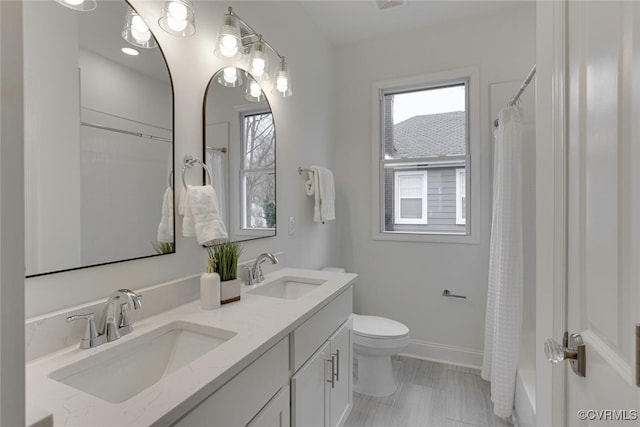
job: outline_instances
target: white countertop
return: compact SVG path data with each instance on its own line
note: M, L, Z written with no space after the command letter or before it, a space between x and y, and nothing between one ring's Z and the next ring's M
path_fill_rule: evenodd
M284 268L266 276L266 282L285 276L294 276L327 280L324 284L298 299L290 300L268 297L246 293L254 287L244 286L241 301L226 304L215 310L201 310L198 300L134 323L134 332L112 343L108 343L92 349L80 350L78 344L34 360L26 365L27 402L53 414L55 426L129 426L170 425L211 394L352 284L356 274L288 268ZM233 338L182 368L168 375L129 400L118 404L110 403L49 378L51 372L130 340L134 340L140 335L172 322L181 320L228 330L238 333Z

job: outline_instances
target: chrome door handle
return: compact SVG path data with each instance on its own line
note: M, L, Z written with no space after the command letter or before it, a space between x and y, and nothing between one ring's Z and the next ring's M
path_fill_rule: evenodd
M544 346L545 354L548 360L553 363L557 363L564 360L568 360L574 373L581 377L586 377L586 349L580 334L575 333L570 335L566 332L565 332L562 345L550 338L545 342Z
M339 375L340 377L340 359L339 355L340 355L339 349L337 349L335 353L336 367L335 379L339 382L340 380Z

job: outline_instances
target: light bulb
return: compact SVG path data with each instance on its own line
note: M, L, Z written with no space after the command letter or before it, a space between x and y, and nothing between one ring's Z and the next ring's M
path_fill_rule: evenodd
M222 55L229 58L235 56L238 51L238 42L237 38L232 35L225 35L221 38L220 47L220 51Z
M188 23L189 22L185 19L174 18L173 16L168 16L167 19L167 25L173 30L177 32L182 32L187 27Z
M167 25L172 29L177 32L181 32L187 27L188 23L187 19L188 15L188 10L186 6L180 2L174 1L169 3L168 8Z
M257 82L253 81L251 81L250 86L250 95L254 98L258 98L262 95L262 90L260 86Z
M186 20L188 15L188 10L186 6L182 3L177 1L171 1L168 6L168 11L171 16L177 20Z
M75 6L82 5L80 4L84 3L84 0L63 0L64 2L70 5Z
M278 76L276 80L276 87L277 91L284 93L288 90L288 78L285 76Z
M260 77L264 74L266 63L265 59L263 58L258 57L254 57L252 61L251 67L251 71L254 76L256 77Z
M236 82L237 78L237 69L234 67L226 67L223 72L225 81L230 84L234 84Z
M148 27L140 16L136 15L132 19L131 34L138 42L143 43L148 41L151 37L151 33Z

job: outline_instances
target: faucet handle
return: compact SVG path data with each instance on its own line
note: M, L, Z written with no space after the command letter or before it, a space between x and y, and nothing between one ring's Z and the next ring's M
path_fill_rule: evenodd
M85 349L93 347L97 345L97 341L98 335L96 326L95 321L95 313L89 313L82 315L75 315L67 317L67 322L71 322L77 320L87 320L85 330L82 338L80 344L80 349Z
M243 271L246 271L247 276L247 280L246 284L249 285L253 285L255 282L254 277L253 279L252 271L250 266L245 265L241 267Z
M129 317L129 305L127 302L120 304L120 321L118 326L118 330L120 335L125 335L132 332L133 328L130 322Z

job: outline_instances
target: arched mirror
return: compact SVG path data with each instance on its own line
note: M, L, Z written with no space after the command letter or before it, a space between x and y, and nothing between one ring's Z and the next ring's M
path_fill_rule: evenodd
M173 163L173 92L171 79L163 54L145 23L125 1L99 1L94 11L77 11L54 1L24 2L25 140L26 277L173 252L173 217L166 208L173 203L172 191L168 191Z
M204 101L204 151L203 156L211 172L214 187L219 199L221 212L228 230L230 240L239 241L274 236L276 232L276 138L274 118L268 102L259 84L246 71L233 67L229 67L217 72L209 82Z

